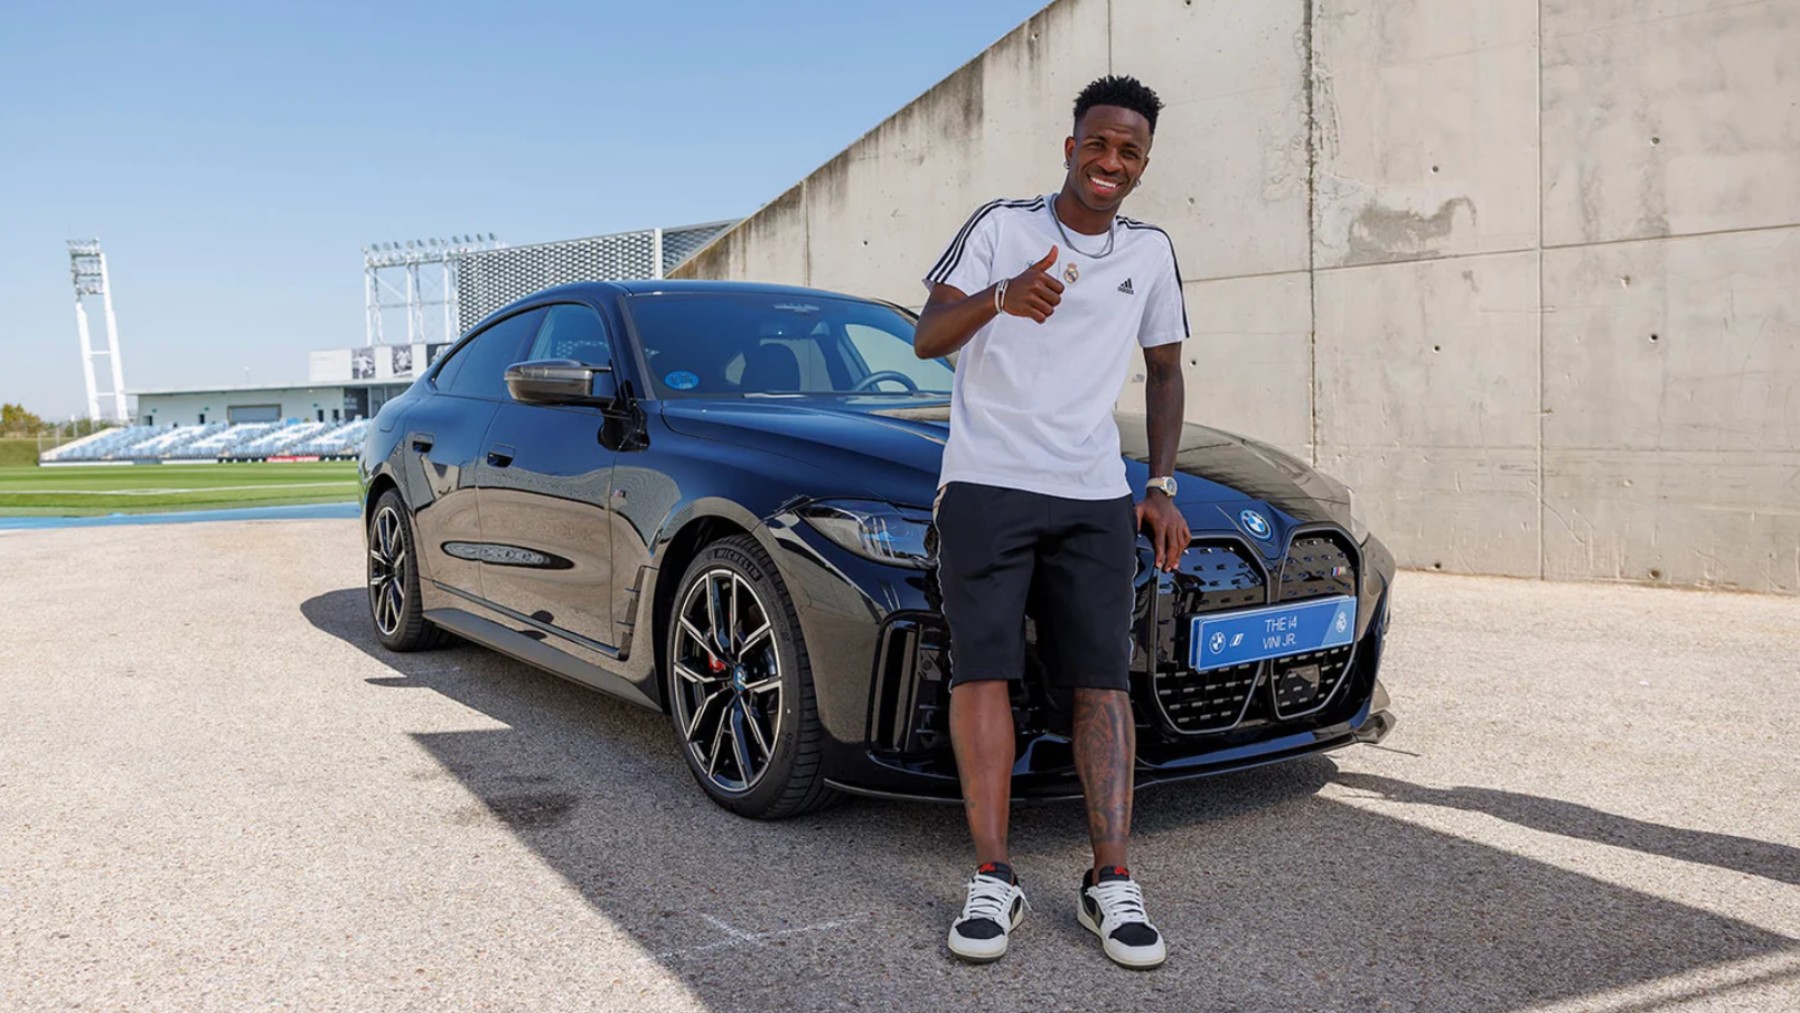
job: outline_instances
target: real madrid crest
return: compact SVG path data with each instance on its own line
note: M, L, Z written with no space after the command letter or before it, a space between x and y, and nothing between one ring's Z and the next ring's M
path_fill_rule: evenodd
M1063 273L1065 283L1072 284L1076 282L1080 275L1080 271L1076 263L1070 260L1065 266Z

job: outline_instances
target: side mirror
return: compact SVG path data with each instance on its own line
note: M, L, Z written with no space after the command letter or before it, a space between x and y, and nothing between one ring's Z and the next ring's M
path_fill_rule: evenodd
M611 367L585 365L572 360L535 360L512 365L505 371L504 378L513 400L528 404L609 406L617 399L618 383Z

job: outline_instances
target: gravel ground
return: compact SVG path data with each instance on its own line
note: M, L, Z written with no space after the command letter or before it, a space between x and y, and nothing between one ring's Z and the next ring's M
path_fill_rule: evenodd
M1402 723L1384 744L1141 795L1133 867L1172 946L1169 964L1150 974L1114 969L1073 918L1076 879L1088 858L1078 805L1023 806L1015 815L1015 860L1035 905L1004 962L980 969L955 963L942 944L970 860L955 807L861 801L785 824L747 823L706 803L676 754L666 722L475 647L389 656L373 644L360 591L361 543L354 521L320 520L3 532L0 545L0 1006L9 1009L579 1010L1050 1009L1267 1010L1800 1010L1800 703L1800 599L1402 574L1384 674Z

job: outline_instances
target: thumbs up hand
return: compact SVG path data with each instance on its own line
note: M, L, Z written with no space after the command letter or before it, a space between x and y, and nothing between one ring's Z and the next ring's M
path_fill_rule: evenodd
M1002 302L1003 311L1011 315L1028 317L1041 324L1054 313L1066 286L1050 273L1058 257L1058 247L1053 245L1044 258L1007 282Z

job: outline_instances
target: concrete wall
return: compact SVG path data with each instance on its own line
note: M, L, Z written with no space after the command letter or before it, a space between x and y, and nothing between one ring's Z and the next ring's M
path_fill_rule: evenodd
M1351 482L1367 519L1408 566L1552 578L1633 580L1800 593L1800 0L1058 0L689 262L680 274L806 283L920 304L922 273L979 202L1055 190L1073 95L1094 75L1135 73L1166 100L1149 171L1127 212L1167 227L1178 246L1195 334L1188 357L1189 417L1271 441ZM1121 402L1142 404L1137 378Z

